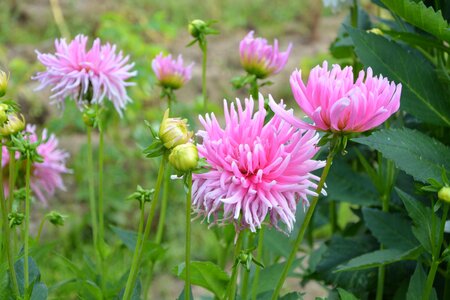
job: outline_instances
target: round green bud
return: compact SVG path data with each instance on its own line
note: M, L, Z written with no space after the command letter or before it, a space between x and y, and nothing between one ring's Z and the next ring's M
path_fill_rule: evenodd
M188 131L188 125L186 119L174 118L169 118L169 110L166 110L159 131L159 137L167 149L170 149L179 145L187 143L191 138L194 132Z
M0 70L0 97L3 97L6 93L7 88L9 79L9 74L7 74L3 71Z
M1 103L0 106L0 125L2 125L6 122L8 118L7 115L8 105Z
M189 33L190 33L192 37L197 38L202 34L207 27L207 25L204 21L199 19L196 19L189 23L188 27Z
M197 167L198 159L199 161L197 146L191 143L184 143L186 144L179 145L172 149L168 159L170 164L177 170L183 172L191 171Z
M11 114L7 115L7 119L1 127L0 125L0 135L5 136L11 135L21 131L24 130L25 126L25 119L23 115L18 116L14 113L9 113Z
M447 186L443 186L438 192L438 198L443 201L450 203L450 187Z
M49 222L56 226L63 226L66 216L59 213L60 212L54 211L52 211L45 216L48 218Z

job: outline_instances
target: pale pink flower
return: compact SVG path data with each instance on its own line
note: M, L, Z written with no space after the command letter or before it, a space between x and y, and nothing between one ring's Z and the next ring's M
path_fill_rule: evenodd
M165 56L161 53L153 59L152 64L152 68L158 80L159 84L163 87L173 89L177 89L183 86L187 82L191 79L192 74L192 70L194 63L192 63L184 68L182 56L180 54L177 59L172 59L172 55Z
M122 115L122 111L131 100L127 94L126 87L134 85L134 83L125 81L137 75L137 71L132 71L135 63L128 63L129 56L124 57L122 51L116 54L116 45L106 44L101 46L101 42L98 38L94 41L91 49L86 49L88 37L81 35L77 35L68 45L65 39L55 40L56 54L43 54L36 51L38 59L46 68L45 72L40 72L32 78L41 82L38 91L50 85L52 93L51 99L62 105L67 97L74 99L80 106L84 103L102 103L105 97L112 102L119 114Z
M291 86L295 99L302 110L315 123L311 125L294 117L273 101L269 103L274 112L295 126L301 128L314 128L318 130L336 132L364 132L380 125L399 109L402 85L389 82L387 78L373 76L372 68L368 67L367 72L360 71L355 83L352 68L348 66L343 69L338 65L334 65L329 72L326 60L322 66L317 66L311 70L306 87L302 80L300 71L293 71L290 80Z
M254 38L254 31L250 31L240 43L240 57L241 63L245 70L250 74L256 75L256 77L262 79L280 72L286 65L292 46L291 42L288 46L287 50L281 53L278 49L278 42L275 38L273 46L268 44L267 40L263 38Z
M45 204L47 203L47 199L53 196L56 190L65 190L65 186L63 181L62 174L71 173L71 170L67 168L65 164L69 154L66 152L58 148L58 139L52 134L49 136L46 129L44 129L41 136L41 143L38 145L37 150L38 154L42 157L43 162L34 162L31 167L30 186L34 194L39 200ZM36 125L26 125L25 133L30 134L26 137L32 142L36 142L39 139L36 133ZM4 173L8 174L7 170L9 166L10 157L6 146L2 146L2 169L6 169ZM25 178L25 164L24 162L19 170L21 177ZM8 190L7 177L4 184L5 193L8 194ZM16 159L20 159L20 154L16 151Z
M249 228L254 232L261 226L268 214L270 223L277 228L279 219L285 224L288 232L293 229L297 204L301 200L305 206L308 202L307 195L315 195L316 181L320 178L310 173L324 166L324 162L312 159L319 149L315 146L319 138L314 130L299 130L277 116L275 116L265 124L266 111L264 107L264 98L260 94L255 113L254 108L255 102L251 99L246 99L244 108L238 99L229 106L224 100L225 128L221 127L213 113L199 119L205 130L200 130L197 134L203 141L197 145L199 156L205 158L211 168L208 172L193 175L193 206L195 211L209 220L212 215L214 222L233 222L238 230Z

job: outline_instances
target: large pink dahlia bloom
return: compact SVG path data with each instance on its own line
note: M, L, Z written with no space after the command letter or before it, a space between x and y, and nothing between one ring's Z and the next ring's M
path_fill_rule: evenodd
M117 54L115 45L107 44L101 46L101 42L98 38L94 41L91 49L86 49L88 37L81 35L77 35L68 45L65 39L55 40L56 54L43 54L37 51L38 60L46 67L45 71L37 73L37 75L32 78L40 81L40 85L37 90L50 86L52 93L51 99L55 99L57 103L63 104L66 97L71 97L80 105L87 102L96 103L102 103L105 97L111 101L120 115L126 104L132 101L127 94L126 87L135 83L125 81L137 75L137 71L132 71L135 63L128 63L129 56L124 57L121 51Z
M267 215L270 215L270 223L277 228L279 219L285 224L289 233L293 228L297 203L301 200L304 204L308 204L307 195L315 195L317 177L311 172L324 166L324 162L311 159L319 149L315 146L319 137L314 130L299 130L275 115L268 123L264 124L266 114L263 98L260 94L256 113L254 110L255 102L251 99L246 99L244 108L238 99L228 107L228 103L224 101L225 128L221 127L214 114L199 118L205 130L201 130L196 134L203 140L198 146L199 156L205 158L211 167L207 173L193 175L193 209L200 215L209 219L212 215L215 222L234 222L238 230L249 228L253 232L260 228Z
M330 71L326 60L322 66L317 66L311 70L306 86L301 80L301 71L293 71L290 80L291 86L295 99L302 110L314 123L313 128L324 131L339 132L363 132L378 126L385 121L400 108L401 84L396 84L381 76L373 76L372 68L368 67L367 72L361 71L354 82L352 68L348 66L343 69L338 65L333 65ZM295 118L272 100L270 106L274 112L292 124L300 128L311 128L309 124Z
M62 175L71 172L65 165L67 159L69 155L68 153L58 148L58 139L52 134L49 136L46 129L44 129L40 138L42 142L38 145L37 150L38 154L42 157L43 162L39 163L36 162L32 164L31 169L30 185L33 192L40 201L46 204L49 197L53 196L56 190L65 190ZM28 137L31 142L35 142L39 139L36 133L36 125L27 125L25 132L29 134ZM6 146L2 146L2 169L8 169L10 158ZM7 181L4 185L5 192L8 193L8 186ZM20 157L19 153L16 153L16 160ZM24 173L25 175L25 170L19 170Z
M165 56L161 53L153 59L152 64L152 68L157 78L160 85L164 87L173 89L177 89L183 86L186 82L190 80L192 75L192 70L194 63L192 63L184 68L182 56L180 54L177 59L172 59L172 55Z
M278 49L278 42L275 38L273 46L268 44L267 40L263 38L254 38L254 32L250 31L240 43L240 59L242 65L247 72L256 76L261 79L265 78L271 75L279 73L283 69L287 62L292 46L292 44L289 45L285 52L280 52Z

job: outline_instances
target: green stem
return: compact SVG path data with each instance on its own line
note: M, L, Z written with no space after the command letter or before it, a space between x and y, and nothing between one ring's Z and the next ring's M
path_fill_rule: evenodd
M28 296L29 282L29 266L28 262L29 250L29 235L30 213L30 178L31 162L31 158L27 154L26 169L26 175L25 182L26 186L25 207L25 223L24 246L24 294ZM26 300L29 297L25 296ZM9 192L12 193L12 191Z
M186 174L187 178L188 190L186 198L186 219L185 223L186 231L186 237L185 244L186 242L185 251L185 267L186 273L184 293L184 299L190 300L190 266L191 244L191 214L192 198L191 200L192 194L192 173L190 172Z
M131 286L131 281L130 279L132 274L136 273L139 266L137 261L139 257L139 245L141 244L143 235L143 231L145 216L145 202L140 202L140 217L139 222L137 239L134 251L133 259L132 264L130 270L130 274L127 281L126 285L123 299L128 299L131 297L134 286Z
M257 255L257 261L262 262L263 250L263 244L265 227L262 226L259 232L258 240ZM256 300L257 295L257 291L260 274L260 269L262 268L256 267L253 279L251 294L251 298L252 300Z
M301 244L305 233L307 229L313 214L329 171L335 154L336 153L335 149L331 149L326 161L326 164L324 168L319 182L316 191L317 195L313 199L307 212L298 234L291 252L287 260L282 273L278 282L275 290L272 296L272 300L276 300L283 286L289 271L296 256L297 250Z
M43 230L44 225L46 220L46 217L44 217L41 221L38 229L38 233L36 239L36 244L38 244L39 243L41 234Z
M332 234L334 234L336 231L338 226L337 223L337 214L336 201L332 200L330 200L329 203L329 214L331 229Z
M137 265L134 269L132 274L130 271L129 277L127 281L126 289L124 295L123 300L129 300L131 296L131 290L135 285L139 268L140 262L142 260L143 250L145 242L148 238L155 213L159 198L160 190L162 181L164 176L164 172L167 161L167 157L164 155L161 162L158 173L157 181L155 186L155 190L153 199L151 203L150 211L148 215L146 224L142 239L140 245L136 244L136 247L139 247L139 249L134 255L133 260L133 264ZM137 256L137 258L134 257Z
M445 279L445 283L444 290L443 299L450 299L450 262L448 262L447 265Z
M156 237L155 242L158 244L160 244L162 240L164 230L166 214L168 202L168 198L170 181L170 171L171 173L170 167L167 167L165 172L162 199L161 207L160 216L158 224Z
M353 3L352 7L350 8L351 20L351 26L355 28L359 27L358 26L358 9L357 0L354 0Z
M243 274L241 290L241 298L242 300L246 300L247 299L248 291L248 283L249 279L250 271L246 269ZM247 235L247 244L245 248L247 249L252 247L254 243L254 235L255 234L251 233ZM258 266L255 268L257 269L260 267Z
M15 164L16 166L15 151L10 149L9 150L9 159L10 157L9 166L9 211L13 211L12 210L14 199L14 191L16 175L16 169Z
M207 55L207 44L206 39L205 41L201 47L202 53L202 84L203 110L206 111L207 107L207 99L206 80L206 75Z
M376 292L376 300L382 300L383 298L384 291L385 271L385 267L381 265L378 269L377 287ZM388 212L389 210L389 199L388 192L385 192L387 193L383 195L381 199L382 201L382 211L384 212ZM384 245L380 245L380 250L384 249ZM389 188L389 192L390 194L390 190Z
M439 234L439 238L438 243L434 249L434 252L432 256L432 262L430 270L428 274L424 290L421 298L425 300L429 299L433 288L434 279L440 262L440 250L442 245L444 234L445 223L446 221L449 208L449 204L445 203L444 205L444 209L441 221Z
M233 267L232 273L228 288L228 295L227 299L229 300L233 300L235 299L237 280L238 273L240 265L239 263ZM242 246L243 236L242 232L239 232L238 235L237 241L235 247L234 256L234 260L237 260L241 250Z
M10 228L8 222L8 203L4 195L3 184L0 184L0 199L2 215L3 225L3 245L6 256L8 262L10 278L12 282L13 294L15 297L19 297L19 291L18 286L17 279L14 267L14 261L13 256L11 251L10 236ZM0 175L0 183L4 182L3 181L3 170L1 170ZM2 151L0 151L0 162L2 161ZM0 139L0 150L2 149L3 145Z
M87 154L87 170L88 174L89 196L90 208L92 232L93 238L93 245L99 262L98 251L98 231L97 214L95 194L95 179L93 161L92 133L92 128L87 126L87 147L88 145Z
M104 242L104 192L103 187L104 179L103 181L104 175L104 136L103 129L99 129L99 139L98 160L99 158L98 167L98 209L99 231L99 241L101 247ZM103 259L103 254L101 250L100 255Z
M98 245L99 259L101 275L100 283L101 289L104 295L106 289L105 284L106 282L105 277L106 273L104 261L104 249L105 245L104 234L104 132L101 124L99 124L99 137L98 160L98 212L99 228ZM99 117L99 123L101 120Z
M259 96L259 84L258 86L256 75L254 79L250 83L250 94L254 100L257 100Z

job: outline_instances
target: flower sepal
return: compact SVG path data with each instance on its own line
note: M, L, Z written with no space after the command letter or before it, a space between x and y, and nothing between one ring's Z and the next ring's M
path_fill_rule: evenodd
M56 211L52 211L47 214L46 214L45 218L48 219L49 222L55 226L64 226L65 220L68 217Z
M257 247L253 247L253 248L242 250L238 256L235 260L233 267L234 269L239 264L243 265L247 272L249 272L252 264L253 263L261 268L265 268L264 264L256 259L255 258L252 253L256 248Z
M139 185L137 185L136 191L127 197L127 200L136 200L140 202L141 208L145 203L146 202L151 202L153 198L153 195L155 191L154 189L145 189L143 188Z
M20 226L23 222L25 216L23 213L17 212L12 212L8 214L9 227L12 228L13 228L16 226Z
M25 137L22 133L17 133L19 134L11 135L11 139L12 145L11 149L16 151L20 153L20 159L25 160L29 159L33 162L41 163L44 161L42 156L38 153L37 148L41 144L41 140L38 140L35 142L30 141L30 139Z

